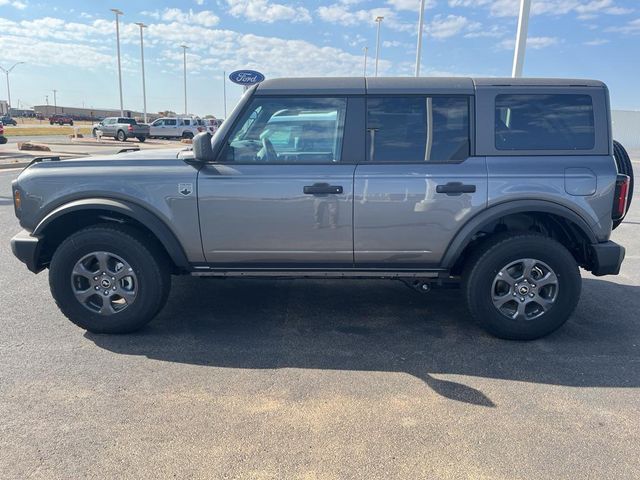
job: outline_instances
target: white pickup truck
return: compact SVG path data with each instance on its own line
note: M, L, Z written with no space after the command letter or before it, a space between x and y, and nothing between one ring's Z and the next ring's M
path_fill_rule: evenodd
M177 138L188 139L192 138L197 134L206 130L203 122L200 118L184 117L166 117L155 120L150 126L150 138Z

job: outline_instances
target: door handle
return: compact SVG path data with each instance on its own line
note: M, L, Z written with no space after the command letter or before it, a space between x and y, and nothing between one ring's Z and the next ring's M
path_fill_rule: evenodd
M436 193L443 193L452 196L456 196L460 195L464 193L476 193L476 185L464 184L460 182L450 182L444 185L436 185Z
M343 194L343 186L331 185L327 183L317 183L310 186L304 186L303 190L304 194L316 195L319 194Z

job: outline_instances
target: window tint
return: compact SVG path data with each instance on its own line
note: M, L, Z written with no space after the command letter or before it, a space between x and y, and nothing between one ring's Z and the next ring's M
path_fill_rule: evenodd
M177 124L177 123L176 119L165 119L164 124L168 126L176 126Z
M118 123L123 124L127 124L132 125L136 124L136 123L135 119L129 118L119 118L118 121Z
M595 138L593 107L591 96L575 94L517 94L513 95L500 95L496 96L495 121L495 142L497 150L589 150L594 148Z
M277 163L331 163L340 161L347 99L341 98L314 98L296 97L287 99L271 98L255 98L230 135L231 140L226 148L224 161L244 163L266 162Z
M411 97L390 97L370 98L367 102L367 127L369 135L368 150L368 158L375 162L432 162L437 163L462 161L470 155L469 101L467 97L442 96L426 97L413 96Z

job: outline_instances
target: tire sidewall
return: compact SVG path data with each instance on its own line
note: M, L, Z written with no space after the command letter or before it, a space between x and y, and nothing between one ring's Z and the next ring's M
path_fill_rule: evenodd
M564 324L577 305L581 289L581 280L577 264L571 254L559 243L544 237L528 236L502 242L499 247L490 249L479 260L479 264L474 268L466 286L470 309L485 328L491 333L502 338L527 340L536 338L549 334ZM558 295L552 308L540 317L529 321L511 319L499 312L492 303L492 289L494 280L499 271L510 263L525 258L532 258L545 263L553 270L558 279Z
M97 230L79 232L68 239L56 250L50 266L49 279L52 293L63 313L72 321L83 328L98 333L118 333L136 330L149 321L151 316L155 315L159 309L157 305L158 292L163 290L158 264L150 253L133 242L129 242L115 231ZM113 315L105 316L90 311L77 300L72 290L71 273L76 263L85 256L95 251L106 251L128 262L137 277L137 295L135 301L125 309Z

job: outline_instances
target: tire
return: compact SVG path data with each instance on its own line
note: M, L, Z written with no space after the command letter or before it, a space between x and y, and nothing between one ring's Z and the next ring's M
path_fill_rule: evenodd
M548 335L563 325L573 312L579 300L581 289L581 278L576 260L564 246L550 238L534 234L507 234L488 238L470 257L463 273L463 290L470 313L483 328L496 337L512 340L532 340ZM521 277L514 282L509 273L517 278L520 266L530 265L529 259L535 260L534 265L526 283ZM552 281L553 277L548 275L547 268L555 275L555 284L549 283L544 286L536 285ZM504 302L500 309L494 303L494 296L496 303ZM525 309L521 316L517 308ZM519 315L514 319L506 314ZM515 289L519 294L513 296ZM509 281L515 285L509 287ZM521 265L519 260L526 260Z
M71 120L69 123L70 126L73 126L74 124L73 120L72 122Z
M58 121L59 126L64 126L64 122L60 121L59 123Z
M116 135L116 138L118 141L125 142L127 141L127 137L124 131L120 130L119 129Z
M50 265L49 278L50 289L58 307L67 318L80 327L94 333L128 333L139 329L153 319L165 304L171 285L168 263L161 251L148 241L142 241L143 237L137 230L126 226L106 224L89 227L72 234L56 249ZM80 276L73 273L81 270L78 263L84 259L85 268ZM103 291L109 291L109 303L104 302ZM107 268L100 268L99 257L108 259L101 264ZM93 294L94 285L100 288ZM79 299L86 291L85 298ZM114 273L120 265L122 269ZM73 289L78 290L78 297ZM104 277L102 271L108 273Z
M52 121L50 121L50 125L54 125L54 122Z
M0 135L0 145L3 145L7 143L8 141L8 139L4 136Z
M614 146L614 156L619 174L629 175L630 179L629 190L627 202L627 213L630 207L633 195L634 185L634 174L631 160L625 148L618 142L614 140L613 144ZM613 226L614 229L620 225L624 219L624 218L614 221Z
M144 136L140 137L137 137L138 141L142 143L144 143L146 141L146 137L142 137Z
M192 139L194 136L192 132L184 131L181 138L184 139Z

